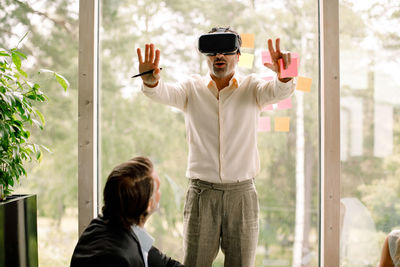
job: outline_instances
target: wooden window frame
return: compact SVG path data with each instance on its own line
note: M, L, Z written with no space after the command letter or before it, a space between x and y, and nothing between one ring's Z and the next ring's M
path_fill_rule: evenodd
M320 143L320 179L321 183L320 192L320 259L319 266L334 267L340 266L340 85L339 52L339 0L319 0L319 7L320 69Z
M79 51L78 112L78 210L79 236L93 218L97 215L98 181L98 172L97 168L98 164L98 126L98 58L98 17L99 13L98 8L99 0L79 0Z

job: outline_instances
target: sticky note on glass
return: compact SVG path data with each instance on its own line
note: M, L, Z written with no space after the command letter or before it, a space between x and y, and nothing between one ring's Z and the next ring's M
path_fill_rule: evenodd
M261 117L259 118L258 127L258 132L269 132L271 130L270 121L270 117Z
M264 111L268 111L273 110L273 106L274 105L270 104L266 106L261 110Z
M277 103L277 108L280 109L288 109L292 108L292 103L291 98L286 98L288 99L285 99Z
M307 92L310 92L311 88L312 80L311 78L303 77L299 76L297 79L296 90Z
M254 48L254 44L255 36L254 34L241 34L242 43L241 47L250 48Z
M248 68L252 69L254 60L254 56L253 54L245 53L241 53L239 60L238 66Z
M290 118L288 117L276 117L275 120L275 131L278 132L289 132L290 126Z
M298 74L298 68L299 58L298 53L291 53L291 64L289 64L287 69L284 69L283 63L283 59L279 59L278 61L280 68L281 78L294 77L296 77Z
M269 51L262 51L262 55L261 53L262 59L262 63L264 66L264 63L272 63L272 59Z

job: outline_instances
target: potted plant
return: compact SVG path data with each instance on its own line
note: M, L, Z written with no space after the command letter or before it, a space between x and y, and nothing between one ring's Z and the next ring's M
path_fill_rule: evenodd
M19 182L20 177L26 176L25 162L33 160L40 161L42 154L41 149L48 149L43 146L32 142L30 129L35 126L42 130L45 122L44 116L34 105L40 102L45 102L47 98L40 88L39 84L34 82L22 68L22 62L27 56L16 48L9 50L0 50L0 266L37 266L37 250L36 195L11 195L13 186ZM67 91L68 85L67 80L57 73L49 70L40 70L51 73L60 85Z

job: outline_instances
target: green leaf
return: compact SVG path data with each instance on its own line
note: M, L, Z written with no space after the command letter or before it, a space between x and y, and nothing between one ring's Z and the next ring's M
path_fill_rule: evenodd
M15 77L4 74L3 76L9 81L14 81L15 83L16 79Z
M39 110L35 110L36 113L40 119L41 123L42 121L43 126L45 126L45 119L43 115Z
M36 100L42 102L46 101L48 99L42 94L37 94L36 96Z
M56 79L60 85L64 88L64 91L67 91L68 86L69 88L69 83L66 78L59 74L55 72L54 73L54 74L56 78Z
M22 131L22 136L26 138L29 138L30 136L30 132L28 131Z
M13 61L15 65L18 70L21 68L21 60L19 56L19 55L14 52L12 54L12 61Z
M22 70L21 68L17 68L18 71L25 77L27 77L27 73Z
M41 123L38 121L34 119L32 119L32 121L36 126L42 130L43 130L43 127L42 123Z
M29 94L25 96L28 98L34 100L38 99L37 98L35 94Z
M7 94L3 94L5 95L1 95L3 96L3 100L10 106L12 106L11 100Z
M69 86L69 83L67 79L61 75L53 71L46 69L42 69L39 71L46 73L52 73L55 77L57 81L64 89L65 92Z
M34 147L30 144L26 146L26 151L29 151L27 152L32 153L34 151Z
M14 53L25 59L27 58L25 54L17 50L15 50Z
M38 153L40 158L41 154L40 146L36 144L32 144L34 145L34 151L36 155L36 159L38 159Z
M40 69L39 73L38 71L39 75L41 72L46 73L50 73L54 74L54 71L46 69Z
M50 149L43 145L40 145L41 148L45 150L49 153L53 153L52 152Z
M42 157L42 153L39 149L39 151L37 151L36 156L36 160L40 162L41 162Z
M12 122L20 128L21 128L25 125L21 122L23 121L15 120Z
M25 160L26 160L30 159L29 154L27 152L23 151L22 153L21 151L21 158Z
M6 57L10 56L7 52L3 51L0 51L0 56L6 56Z

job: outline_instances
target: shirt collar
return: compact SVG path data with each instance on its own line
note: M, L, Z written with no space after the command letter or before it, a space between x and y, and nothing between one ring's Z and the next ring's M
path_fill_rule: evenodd
M229 83L228 87L232 87L237 88L239 87L239 78L237 73L235 70L235 73L233 77L231 79ZM210 73L208 73L205 78L205 85L210 89L217 86L216 85L215 83L212 79Z
M131 229L134 232L138 239L141 247L142 249L143 250L148 253L152 246L154 242L154 238L149 234L145 231L145 229L140 227L136 225L132 225Z

